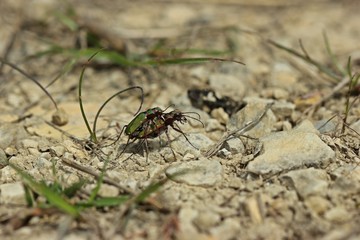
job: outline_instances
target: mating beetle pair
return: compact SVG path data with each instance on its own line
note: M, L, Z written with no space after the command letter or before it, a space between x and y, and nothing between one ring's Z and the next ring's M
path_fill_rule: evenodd
M174 110L167 113L165 113L166 109L164 110L158 107L156 107L147 110L136 115L136 116L129 124L125 126L125 134L129 136L126 146L122 152L124 152L131 139L132 140L135 141L139 139L144 140L146 148L146 152L148 153L148 144L147 139L152 139L158 137L165 132L170 145L170 138L168 132L169 127L182 134L189 143L195 148L191 143L185 134L180 128L176 122L183 124L187 122L187 118L193 119L199 122L204 125L200 120L199 114L192 112L182 112L178 110ZM190 113L196 114L199 118L192 117L185 114ZM175 159L177 159L173 150L170 146L172 152Z

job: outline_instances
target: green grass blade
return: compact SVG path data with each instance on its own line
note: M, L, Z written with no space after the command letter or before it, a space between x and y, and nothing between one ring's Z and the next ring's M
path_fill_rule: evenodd
M28 185L34 191L40 195L45 197L50 204L56 207L60 210L72 216L72 217L76 217L79 216L79 210L75 207L69 203L61 196L57 193L55 192L44 183L40 183L36 182L33 178L21 169L15 165L9 163L9 166L13 168L23 179L24 183Z
M59 12L55 14L56 16L62 24L63 24L67 27L72 31L76 31L79 27L79 26L70 16L63 14ZM74 15L73 13L72 15Z
M69 198L73 197L84 185L86 182L85 180L81 179L79 180L81 181L75 182L75 183L68 187L63 190L63 194Z
M139 89L141 92L142 100L141 98L141 103L135 115L139 112L142 106L144 99L144 94L143 89L139 86L132 86L134 87L130 87L123 90L119 91L107 99L101 106L96 114L93 125L93 133L96 133L96 129L97 121L99 117L101 112L103 109L107 104L109 102L114 98L122 93L127 91L130 90L135 89Z
M125 195L124 196L110 197L104 197L98 198L94 200L91 202L80 202L76 204L77 206L82 207L88 208L91 207L111 207L120 205L124 203L128 200L129 200L129 196Z
M87 65L99 52L98 50L97 52L93 53L89 59L88 60L87 64L86 64L84 65L80 75L78 86L78 97L80 109L83 119L88 130L90 134L90 137L91 141L96 142L97 142L97 140L96 133L92 132L91 128L86 116L82 101L82 86L84 75L86 68Z
M33 193L29 187L25 184L24 183L25 198L28 207L34 207L35 203L34 205L34 198Z
M135 202L141 202L145 200L147 198L153 193L157 191L161 187L169 180L167 179L165 179L158 182L154 183L151 184L147 187L135 198Z
M160 59L150 60L142 63L145 65L150 65L154 66L159 65L164 65L183 64L197 64L212 61L231 62L237 63L242 65L246 65L244 63L236 60L220 58L204 57L201 57L197 58L176 58Z

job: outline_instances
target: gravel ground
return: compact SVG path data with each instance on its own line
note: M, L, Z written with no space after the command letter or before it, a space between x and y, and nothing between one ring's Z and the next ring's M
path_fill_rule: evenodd
M58 111L40 88L17 71L6 65L0 65L0 232L2 239L254 239L360 239L360 119L359 92L355 89L349 97L347 84L337 88L339 82L348 82L346 73L336 82L316 67L275 46L269 40L291 48L336 72L333 59L327 52L323 36L324 31L340 67L345 68L351 55L353 74L360 69L360 16L358 12L360 5L357 1L284 1L280 0L234 1L187 1L183 3L172 1L64 1L20 1L2 0L0 4L0 56L46 86L59 76L47 89L58 105ZM179 121L165 134L147 141L147 150L142 140L127 144L128 138L123 134L116 144L108 144L120 134L121 128L131 121L141 102L140 91L129 91L110 101L100 116L97 126L100 143L90 149L88 131L81 116L78 100L78 81L86 56L74 61L67 52L30 57L57 45L67 49L92 47L97 38L97 44L135 59L144 56L160 59L166 58L209 57L235 59L247 65L226 61L211 61L200 64L164 65L153 67L120 66L96 57L85 72L82 97L87 117L91 123L102 103L119 90L136 85L144 89L142 111L158 106L167 113L177 109L186 115L187 122ZM15 164L38 181L58 182L67 187L83 179L88 180L77 196L68 202L75 202L87 197L96 184L96 178L89 171L99 174L106 160L105 180L98 194L103 197L115 197L125 193L138 193L155 181L165 183L144 202L131 208L129 203L118 206L83 210L79 219L73 219L55 208L41 208L44 197L36 199L40 208L28 207L24 197L23 179L8 163ZM344 125L344 113L347 99L354 101ZM65 24L69 15L78 25ZM179 127L185 135L175 130Z

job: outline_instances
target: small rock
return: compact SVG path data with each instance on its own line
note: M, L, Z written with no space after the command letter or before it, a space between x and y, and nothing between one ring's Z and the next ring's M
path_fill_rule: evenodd
M195 157L194 155L190 153L186 153L183 158L184 162L185 161L191 160L196 158Z
M188 207L184 207L180 209L178 216L179 221L179 225L181 226L180 230L176 235L176 239L184 240L191 239L199 239L200 235L197 230L193 223L194 218L198 216L198 211L192 208Z
M203 231L205 231L209 229L218 223L221 219L220 215L210 210L206 211L200 211L193 221L196 226Z
M98 194L103 197L115 197L119 195L119 189L116 187L111 185L105 184L103 183L101 186Z
M275 115L279 118L283 118L290 117L295 109L295 105L292 103L286 102L280 101L282 102L275 102L272 106L271 108Z
M22 146L25 148L32 148L37 149L38 145L38 142L32 139L25 139L23 140L22 141Z
M339 206L337 207L335 207L326 212L324 216L325 218L326 219L334 223L343 223L352 219L352 214L348 211L347 211L345 207Z
M51 169L51 168L53 165L53 163L48 160L44 158L40 158L42 157L38 158L36 162L35 163L35 167L39 169Z
M292 128L292 126L290 122L288 121L283 121L282 124L282 130L287 131L291 130Z
M223 124L227 124L227 123L229 120L229 116L225 111L223 108L217 108L211 111L211 116L217 120L219 121L219 123Z
M318 169L311 168L307 169L303 169L292 171L280 177L282 183L290 187L295 189L298 194L304 199L311 195L316 195L325 196L327 192L329 179L326 171Z
M23 185L21 182L17 182L13 183L7 183L0 185L0 204L5 204L26 205L25 192Z
M267 104L272 101L260 99L247 99L247 105L242 109L236 113L232 115L227 125L228 131L232 131L238 129L240 129L250 122L255 121L261 116L266 108ZM253 128L246 132L246 135L257 138L264 136L270 133L275 122L276 118L271 109L269 109L265 115Z
M39 153L38 149L36 148L28 148L28 149L30 155L37 156Z
M220 163L214 160L200 159L202 160L178 163L174 164L167 168L165 172L168 178L174 181L179 183L183 183L196 186L209 187L214 185L222 179L222 167Z
M324 134L334 132L339 124L334 119L330 120L326 119L322 119L324 120L317 121L314 125L317 130L322 134Z
M172 145L174 151L184 156L185 154L190 153L196 157L200 156L200 150L209 148L213 143L213 141L203 134L199 133L186 133L187 139L188 137L189 143L185 138L185 137L180 135L180 136L176 138L172 143L171 141L171 147Z
M312 125L305 122L305 123L294 129L286 132L280 132L274 133L260 139L260 141L263 145L263 154L256 157L253 161L248 164L247 169L258 174L271 174L278 173L285 170L289 170L299 168L305 166L323 166L329 164L330 160L335 157L335 152L323 142L321 140L314 132L318 132Z
M46 152L50 149L50 145L51 145L49 141L44 138L43 138L39 140L38 143L38 148L40 152Z
M208 119L205 123L205 131L208 132L223 130L222 131L226 128L224 126L220 124L218 120L214 119Z
M58 145L50 147L50 151L54 153L57 157L60 157L64 155L65 151L65 147L61 145Z
M10 156L14 156L19 152L15 149L17 148L12 147L8 147L5 149L5 153Z
M40 153L39 157L42 158L44 158L52 162L55 162L55 158L53 158L49 152L42 152L44 153Z
M280 88L267 88L261 91L261 96L265 98L283 99L288 99L289 95L288 91L285 90Z
M330 202L325 198L321 196L310 196L305 199L305 205L314 212L319 215L321 215L328 210L331 206Z
M63 126L67 124L69 120L69 118L67 114L63 108L60 108L56 110L56 111L52 116L52 123L53 123L58 126Z
M233 154L244 153L245 149L245 147L241 139L237 138L233 138L225 142L225 148L231 152Z
M218 226L209 230L212 236L216 239L220 239L224 240L231 239L238 239L239 236L241 236L241 227L239 223L240 221L236 219L231 218L227 218Z

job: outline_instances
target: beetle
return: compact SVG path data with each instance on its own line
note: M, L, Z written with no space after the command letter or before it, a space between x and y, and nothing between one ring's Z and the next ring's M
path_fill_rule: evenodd
M204 126L205 125L201 122L199 114L192 112L182 112L178 109L165 113L166 109L164 110L158 107L154 107L138 114L129 124L125 126L125 134L129 136L128 140L125 147L120 155L123 153L131 140L135 141L139 139L143 140L142 143L145 143L146 151L148 154L148 143L147 139L152 139L158 137L165 132L165 133L170 144L170 138L168 133L169 127L182 134L185 138L190 144L192 146L196 148L189 140L185 134L180 128L177 123L183 124L187 122L187 118L193 119L199 122ZM192 117L188 115L190 113L197 114L198 118ZM174 158L177 159L173 150L170 145Z

